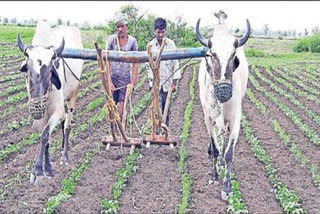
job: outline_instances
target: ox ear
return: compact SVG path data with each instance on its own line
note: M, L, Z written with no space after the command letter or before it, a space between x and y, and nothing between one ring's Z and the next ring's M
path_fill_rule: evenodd
M236 56L233 63L233 71L235 71L238 67L240 63L239 58Z
M23 72L27 72L27 63L24 61L21 65L19 69L19 71Z
M61 82L59 78L59 76L55 68L53 68L52 71L51 80L52 82L59 91L61 87Z
M19 71L23 72L27 72L27 59L23 61L20 66Z
M208 47L211 48L212 47L212 43L210 39L208 41Z

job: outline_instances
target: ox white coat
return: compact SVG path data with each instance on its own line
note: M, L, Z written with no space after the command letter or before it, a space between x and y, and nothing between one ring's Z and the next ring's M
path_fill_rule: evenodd
M200 18L196 26L197 34L197 38L201 43L209 48L206 57L202 59L199 69L199 74L198 78L200 90L199 89L201 103L203 108L204 118L210 140L208 148L209 157L213 159L213 168L208 182L218 184L219 178L217 168L217 159L220 155L220 166L225 167L226 173L221 194L223 200L227 200L232 193L231 182L230 178L231 168L235 146L239 136L242 107L242 103L247 88L248 74L248 65L242 45L244 45L248 38L250 33L250 25L247 20L247 32L241 39L234 37L228 30L225 25L218 25L214 28L214 32L212 37L208 39L203 38L199 31ZM222 134L223 138L223 143L222 148L218 145L216 127L218 130L218 135Z

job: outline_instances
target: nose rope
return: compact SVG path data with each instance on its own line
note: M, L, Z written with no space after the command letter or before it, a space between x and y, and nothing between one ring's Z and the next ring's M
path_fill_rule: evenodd
M69 70L78 81L80 82L80 78L77 77L68 64L62 56L60 56L60 60L61 58L63 62L64 71L65 79L67 82L66 78L65 67L65 64Z

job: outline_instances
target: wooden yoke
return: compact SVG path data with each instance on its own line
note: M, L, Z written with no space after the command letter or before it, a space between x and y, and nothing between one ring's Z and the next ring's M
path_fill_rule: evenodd
M97 59L98 59L100 75L105 92L106 98L106 103L104 107L105 107L109 116L109 119L111 123L111 128L112 136L114 141L118 141L117 140L115 133L115 124L117 124L121 134L125 142L129 142L129 140L125 133L121 123L119 114L117 108L117 107L114 102L111 93L112 95L111 89L108 83L109 68L108 61L103 59L102 54L102 50L99 46L97 42L95 42L95 46L97 51Z

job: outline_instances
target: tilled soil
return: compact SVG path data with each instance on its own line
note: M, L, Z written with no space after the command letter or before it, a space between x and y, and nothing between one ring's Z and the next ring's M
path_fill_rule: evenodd
M192 187L191 191L192 197L188 212L193 213L226 213L227 203L221 199L222 180L218 186L213 184L209 185L208 181L209 177L208 173L211 172L212 162L208 157L207 151L209 139L204 121L202 108L199 95L199 86L197 80L195 87L195 95L191 126L190 136L187 143L188 158L187 159L188 170L192 178ZM239 189L243 194L244 203L248 205L248 209L250 213L282 213L281 209L272 193L271 194L272 187L267 178L262 164L257 161L250 149L241 131L236 147L233 165L233 171L240 183ZM248 102L246 99L244 102Z
M178 146L173 150L166 146L153 146L149 149L143 147L140 151L142 158L137 161L138 169L129 179L122 195L119 199L120 205L119 213L176 213L178 205L181 199L181 176L178 171L177 164L179 157L180 141L179 137L183 126L184 110L190 98L188 85L192 76L192 67L188 67L183 74L176 97L171 105L170 129L172 134L178 142ZM248 86L259 100L267 107L269 117L264 117L246 97L243 104L243 111L247 116L255 135L263 145L272 159L274 165L282 182L297 193L301 199L302 205L309 213L320 213L320 191L312 184L309 168L301 167L287 147L281 141L277 134L270 125L270 119L277 119L283 129L290 134L305 156L319 166L320 162L320 153L318 147L310 143L301 131L269 100L253 88L249 81ZM59 165L60 152L51 154L51 160L55 174L54 179L45 179L44 184L37 186L31 185L28 180L22 182L6 194L4 199L0 203L0 213L42 213L46 202L50 196L56 195L60 191L62 180L70 176L71 170L79 165L88 151L97 147L101 142L102 137L109 133L109 123L105 120L95 124L77 136L71 143L69 156L71 160L69 165ZM190 133L186 146L188 155L186 160L187 170L191 177L191 196L187 210L188 213L226 213L227 203L221 199L222 180L219 185L208 185L208 173L211 169L212 164L207 155L207 145L209 140L203 118L202 108L200 102L198 81L195 83L195 94ZM116 178L115 171L123 166L124 157L130 152L126 147L123 154L119 148L112 147L110 151L100 151L93 157L91 165L82 175L74 195L57 209L56 213L99 213L101 209L99 203L102 197L112 199L111 187ZM233 170L240 184L239 188L250 213L284 213L274 195L272 186L268 179L263 165L254 156L241 130L234 157ZM0 164L0 185L3 186L13 174L22 172L25 168L27 163L35 159L39 149L39 144L34 144L25 148L20 152L9 157L5 163ZM93 92L77 102L77 112L81 111L90 101L99 96L99 92ZM302 116L306 124L316 127L310 119L285 99L277 95L281 102L285 103ZM73 129L82 122L86 121L101 109L98 108L74 120ZM140 128L145 125L150 115L148 110L144 109L143 113L136 118L138 124ZM136 90L132 100L134 104L148 89L146 81L143 86ZM15 135L10 135L12 142L18 141L24 134L20 133ZM61 137L61 130L53 134L52 143ZM133 124L133 131L132 136L140 136ZM267 85L259 82L267 91L271 90ZM308 101L304 105L313 106L312 102Z
M285 91L287 91L291 94L298 100L306 106L311 110L319 115L320 113L320 108L318 104L314 103L314 102L309 100L305 97L300 96L293 93L294 92L289 91L289 89L284 86L280 84L276 81L274 81L279 87ZM307 92L299 86L294 83L291 83L294 87L305 92L305 93L310 94ZM270 78L269 73L268 75L265 71L264 74L267 78ZM273 73L275 76L280 75L276 73L278 72L273 71ZM263 72L263 68L261 71Z
M57 212L62 213L98 213L101 211L100 204L100 198L105 198L112 199L111 189L112 185L115 181L116 177L116 170L123 167L124 157L129 154L129 149L123 147L123 151L118 147L111 147L110 151L103 151L98 153L93 159L91 166L88 170L83 173L81 181L76 189L74 197L73 197L64 203L58 208ZM108 135L110 132L110 124L108 121L104 121L104 125L97 130L96 131L95 136L97 136L96 142L100 143L102 137ZM148 84L145 82L140 88L136 89L132 95L132 105L137 102L139 98L141 98L143 93L148 89ZM146 120L141 115L136 118L139 124ZM133 137L138 137L138 132L136 131L133 133ZM143 76L143 74L139 76Z
M119 213L176 213L176 205L180 202L181 188L180 175L177 169L179 146L180 143L178 137L181 133L183 124L183 120L184 110L190 98L188 84L191 81L193 68L189 66L183 73L183 75L179 83L179 88L175 99L171 104L170 127L171 135L176 137L175 139L179 145L173 150L168 147L170 146L161 146L153 145L150 149L144 148L140 151L144 158L137 160L138 170L129 180L128 185L123 195L119 200L121 205L120 208ZM149 116L149 112L146 112L146 120Z
M0 149L4 149L7 146L14 143L20 143L23 139L30 135L33 131L31 127L32 123L31 124L24 126L20 127L19 129L10 131L5 134L4 133L1 137L0 145ZM5 123L0 124L0 130L7 130L8 128L8 124L14 121L20 121L23 119L28 118L30 114L28 110L28 107L20 112L15 111L15 114L9 116L3 119ZM73 117L75 118L82 108L85 108L88 103L93 100L93 96L88 96L84 97L80 98L82 99L77 100L76 111ZM85 85L81 85L80 88L80 92L83 87L85 87ZM98 95L97 94L96 91L94 96Z
M23 170L25 167L27 162L36 158L39 150L39 143L38 145L39 139L38 141L30 146L24 147L20 152L10 155L8 159L6 159L4 163L0 165L1 174L1 178L0 183L1 184L5 183L12 173L16 173ZM77 104L77 108L73 117L72 129L78 128L75 125L88 120L85 118L80 118L76 116L81 110L85 108L88 103L98 96L99 93L94 92L89 96L87 96L82 99L78 100ZM51 146L59 138L61 138L61 130L59 127L52 135ZM13 142L19 142L21 135L14 135L15 134L11 135ZM56 158L51 153L51 161L56 160L58 163L60 156L60 151L59 154ZM87 116L91 116L95 113L98 112L99 108L92 112L88 113ZM29 132L32 133L30 126L22 129L29 129ZM73 145L73 141L71 141L70 150L72 150Z
M320 153L319 146L314 145L310 141L300 129L296 127L292 120L285 115L282 111L278 109L274 103L268 98L264 96L260 93L256 92L256 95L259 99L266 107L268 111L268 115L277 120L281 126L286 132L292 136L292 141L297 144L302 151L305 156L318 166L320 165ZM319 133L320 127L316 124L303 112L298 109L293 105L285 98L280 96L275 92L274 93L280 101L288 106L294 111L298 113L299 117L303 118L303 122L311 127L314 127L314 131ZM260 80L260 85L268 91L273 91L268 85L261 81ZM248 83L249 87L254 88L249 81ZM309 103L304 103L305 107L309 107Z
M249 120L255 136L259 136L259 140L263 145L271 157L275 167L278 171L278 174L282 182L290 189L294 190L299 196L302 203L302 207L306 209L310 213L316 213L320 211L320 191L312 183L309 169L301 167L297 162L287 146L284 145L284 144L270 125L269 126L271 118L276 118L280 123L281 127L285 130L289 130L286 125L291 124L291 122L285 123L283 120L287 117L274 107L276 106L255 90L253 90L255 96L268 108L269 114L273 116L270 118L263 118L257 109L252 107L252 105L247 102L245 103L244 108ZM310 146L308 140L300 142L294 139L297 144L301 147L304 152L305 148ZM316 156L309 156L311 151L309 147L308 152L304 154L312 160L317 158ZM296 128L292 130L299 132Z

